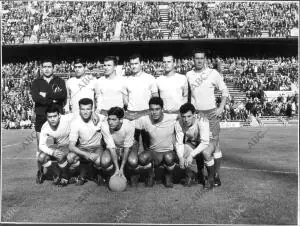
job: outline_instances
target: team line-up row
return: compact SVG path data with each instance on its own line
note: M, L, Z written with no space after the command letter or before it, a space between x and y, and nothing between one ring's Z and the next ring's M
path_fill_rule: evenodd
M174 57L170 54L165 54L163 58L165 74L157 79L141 70L141 57L137 55L130 56L130 63L133 75L126 78L116 73L117 57L105 57L104 62L104 76L97 80L86 76L84 64L79 60L75 61L75 77L69 79L65 84L63 80L53 75L53 65L51 61L45 59L42 64L42 77L37 79L33 83L31 91L35 106L36 119L35 126L39 145L37 182L42 183L44 174L43 169L51 166L54 159L58 161L56 169L57 175L54 182L60 185L66 185L72 181L69 177L69 171L80 166L80 175L75 178L76 184L83 184L86 180L86 170L83 166L86 161L92 163L94 168L97 172L96 181L101 184L103 180L103 171L111 171L113 175L130 178L130 185L137 185L140 167L147 171L146 185L152 186L154 182L154 169L162 164L165 168L165 187L173 187L173 173L176 162L185 172L185 186L191 186L194 176L191 166L194 158L196 160L198 171L197 177L207 190L221 185L219 173L222 155L219 145L219 133L220 129L218 116L222 113L228 95L228 91L222 77L217 71L206 66L206 54L202 51L195 51L194 56L195 69L188 72L186 76L178 74L174 71ZM216 86L222 93L222 99L219 107L216 107L214 92ZM54 140L54 146L47 146L46 141L51 136ZM207 178L203 172L204 164L207 170ZM142 152L139 143L143 144ZM72 114L61 114L71 112Z

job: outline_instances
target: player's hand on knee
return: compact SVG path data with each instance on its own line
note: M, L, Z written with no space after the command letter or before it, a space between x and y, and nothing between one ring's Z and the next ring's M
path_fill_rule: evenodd
M89 156L89 160L94 161L92 162L96 162L99 156L98 155L94 153L90 153Z
M124 179L125 177L123 169L120 169L119 172L119 176L123 177Z
M112 175L115 176L122 176L122 171L121 173L120 169L116 169L114 174Z
M185 160L185 164L184 162L185 167L188 167L192 165L192 163L193 159L191 155L189 155Z
M181 169L184 169L185 167L185 161L183 157L180 157L179 160L179 165Z
M61 151L57 149L55 149L53 153L53 156L59 160L57 161L62 161L64 157L64 153Z

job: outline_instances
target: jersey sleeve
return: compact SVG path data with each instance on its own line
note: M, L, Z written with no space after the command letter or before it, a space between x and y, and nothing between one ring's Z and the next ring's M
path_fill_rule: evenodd
M112 135L110 134L108 124L105 122L100 122L101 124L101 133L105 142L107 146L107 148L115 148L115 145Z
M44 124L41 130L39 144L39 149L43 152L47 154L52 156L54 151L54 150L48 147L47 145L47 141L48 137L47 128Z
M67 91L66 103L64 109L67 113L68 112L70 111L70 101L71 97L70 84L70 79L68 79L66 83L66 93Z
M144 122L143 118L145 117L141 117L136 120L135 121L135 129L142 130L144 128L143 123L144 125L143 120Z
M182 92L183 92L182 95L184 97L184 101L187 102L188 102L188 81L186 77L184 75L183 78L184 81L182 89L183 89Z
M79 121L76 120L72 121L70 127L70 131L69 140L74 142L78 142L77 141L79 137L79 129L78 122Z
M125 138L124 143L124 147L127 148L131 147L133 145L134 141L134 135L135 129L134 125L130 122L128 123L128 127L127 129Z
M99 80L95 82L95 93L96 105L96 109L100 111L101 109L101 107L103 99L101 87L100 81Z
M150 88L151 94L158 93L157 82L155 78L151 75L149 76L151 76L149 80L150 80Z
M224 81L222 76L215 70L214 69L215 78L214 76L215 80L215 84L218 89L219 89L222 94L222 97L227 97L229 96L229 92L227 87Z
M181 126L178 120L175 125L175 146L177 153L177 154L179 158L183 157L184 151L184 134Z

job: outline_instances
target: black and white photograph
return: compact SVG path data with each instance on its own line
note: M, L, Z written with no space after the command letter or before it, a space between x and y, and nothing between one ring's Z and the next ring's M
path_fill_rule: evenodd
M160 1L42 0L0 0L1 29L1 149L1 223L16 224L80 224L141 225L146 224L167 225L299 225L299 44L299 1L230 1L218 0L180 1L170 0Z

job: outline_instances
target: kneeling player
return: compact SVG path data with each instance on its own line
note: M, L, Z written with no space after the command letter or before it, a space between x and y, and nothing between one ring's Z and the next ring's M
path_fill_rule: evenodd
M41 152L37 153L38 161L44 168L52 168L56 174L54 181L55 184L64 186L68 184L67 165L67 155L69 151L68 147L69 143L70 122L73 118L73 114L64 115L60 115L59 111L59 107L55 105L50 105L46 110L46 114L47 120L42 127L40 135L40 139L39 146L40 151ZM37 183L43 183L43 174L40 169L37 174ZM48 146L47 141L48 138L54 138L54 145ZM57 161L59 167L52 162L53 160Z
M174 129L176 121L177 115L171 114L163 114L163 100L159 97L152 97L149 102L150 115L139 118L136 123L136 127L137 131L142 131L146 134L143 138L143 142L146 149L145 151L139 154L139 164L145 168L148 168L149 172L148 177L146 180L146 186L153 186L154 182L154 166L157 167L164 164L165 170L165 187L173 187L173 172L177 156L174 150Z
M111 162L112 160L115 167L115 174L120 174L119 169L115 147L113 139L109 132L109 130L106 122L101 121L96 125L93 124L91 118L93 110L93 101L88 98L84 98L79 101L79 109L80 117L76 118L71 124L71 127L69 148L71 152L68 156L68 161L73 169L79 166L81 162L87 161L93 163L98 170L103 169L108 171L111 166ZM86 181L86 167L81 167L79 176L76 180L76 185L83 185ZM101 147L101 142L102 136L106 144L108 151L104 151ZM102 179L98 172L98 182L101 183ZM79 145L76 144L79 139Z
M203 155L208 174L208 180L203 187L206 189L212 189L214 184L214 169L213 148L212 144L209 144L209 121L205 118L196 119L195 114L195 108L191 103L186 103L180 107L180 111L181 119L177 121L175 126L176 140L176 148L180 166L183 169L185 169L186 175L184 186L191 186L192 177L193 173L191 169L190 169L193 159L201 158L201 155ZM198 168L198 172L203 169Z
M108 123L110 132L113 138L115 144L119 162L121 162L120 170L120 174L124 175L124 168L127 164L127 168L131 170L132 175L131 180L131 185L137 183L135 175L137 170L138 164L138 145L136 141L135 143L134 136L135 129L134 122L124 119L124 112L122 108L118 107L113 107L108 110Z

